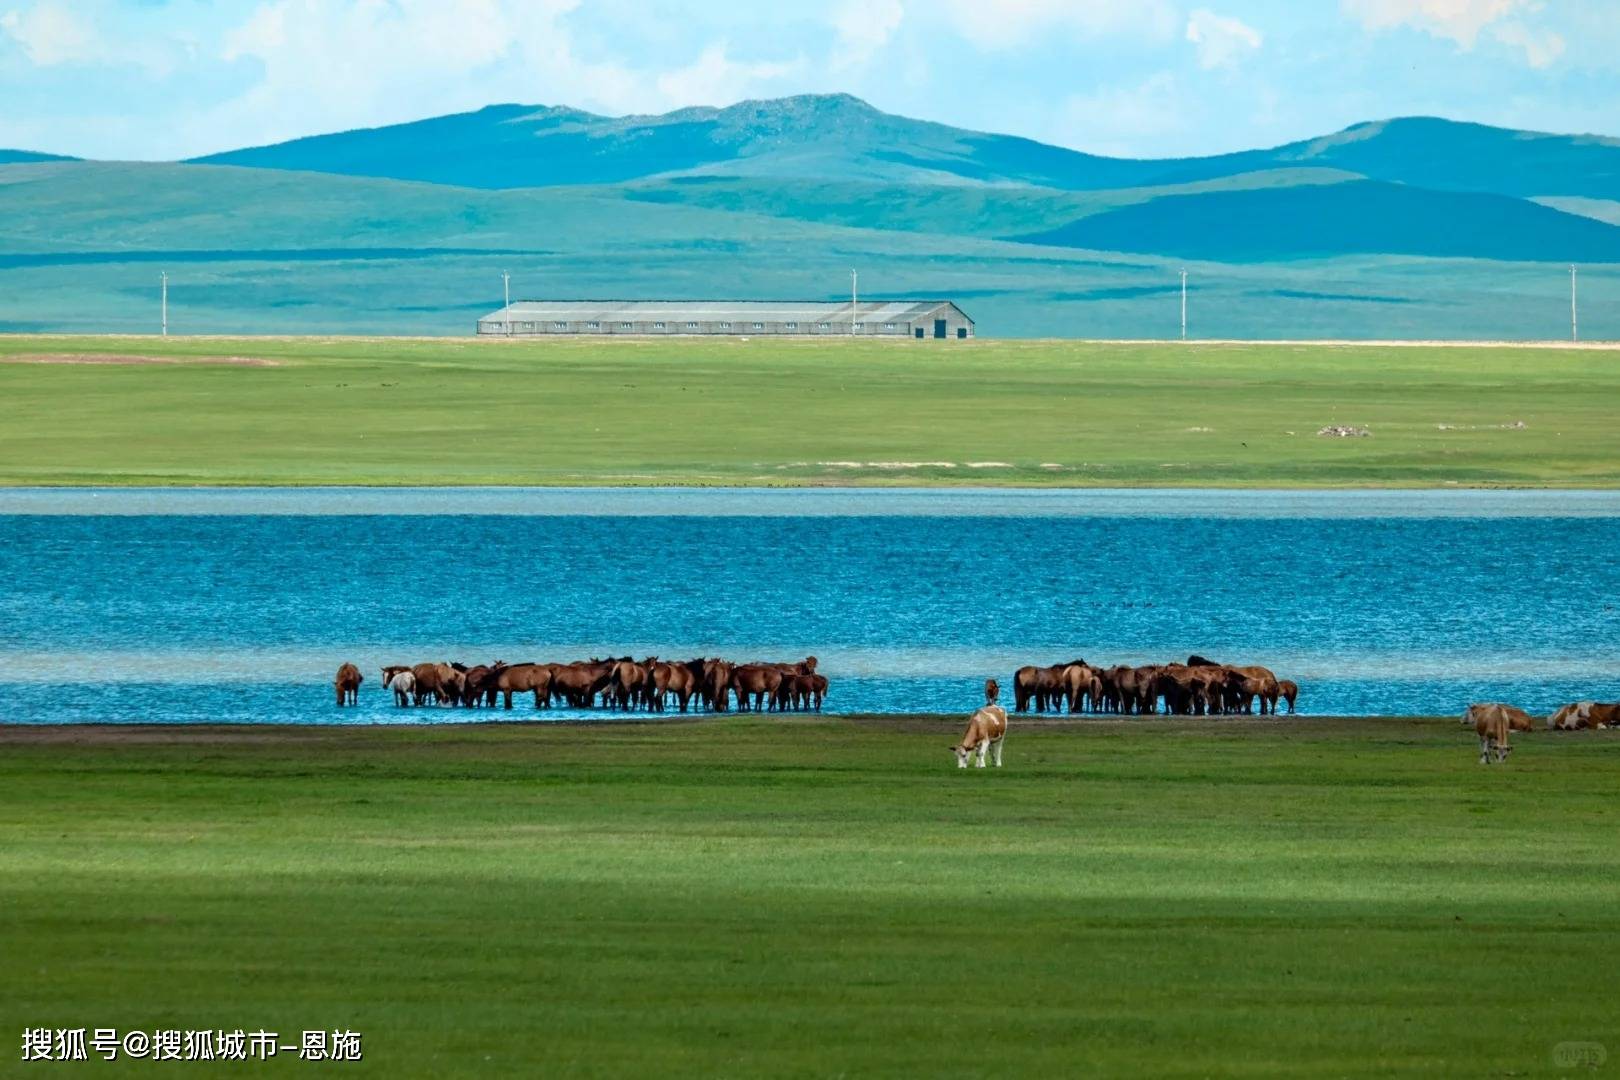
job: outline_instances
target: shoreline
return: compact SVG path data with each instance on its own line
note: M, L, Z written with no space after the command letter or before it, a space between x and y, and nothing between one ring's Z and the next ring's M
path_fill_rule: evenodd
M482 732L488 737L541 730L590 729L610 732L697 726L738 721L781 729L840 726L896 733L935 733L959 728L971 710L956 713L872 714L757 713L714 713L599 720L483 720L452 723L312 723L308 724L211 722L198 724L107 722L52 724L0 722L0 746L73 744L110 746L226 742L292 743L330 736L353 736L363 732L441 736ZM1091 715L1065 716L1011 713L1010 726L1014 730L1124 732L1132 729L1154 734L1275 732L1284 730L1341 731L1345 726L1442 725L1459 726L1456 716L1313 716L1309 715L1196 717L1158 714L1146 716ZM1561 735L1579 732L1550 732Z
M0 515L55 517L92 516L398 516L765 518L769 517L1168 518L1260 519L1620 518L1620 488L1529 487L1348 487L1344 488L1102 487L922 484L913 482L882 485L543 485L325 485L0 487Z

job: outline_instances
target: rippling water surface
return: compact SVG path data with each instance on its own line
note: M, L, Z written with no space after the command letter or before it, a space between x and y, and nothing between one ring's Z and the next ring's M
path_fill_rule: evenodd
M897 491L343 491L3 492L0 503L0 720L43 723L98 721L416 722L490 715L388 707L376 669L385 662L571 659L614 652L791 659L813 651L833 683L829 711L959 711L975 702L978 682L1029 661L1139 662L1201 654L1269 665L1302 683L1301 711L1316 714L1448 714L1481 697L1505 697L1539 710L1576 697L1620 698L1620 497L1607 493L929 492ZM360 710L335 710L328 680L341 659L355 660L368 673Z

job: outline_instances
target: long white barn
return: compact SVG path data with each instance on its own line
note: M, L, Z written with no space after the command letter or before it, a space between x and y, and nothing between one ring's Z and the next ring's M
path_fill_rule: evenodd
M477 333L492 336L581 335L861 336L956 340L974 337L974 321L954 303L946 300L883 300L848 302L774 301L519 301L479 319Z

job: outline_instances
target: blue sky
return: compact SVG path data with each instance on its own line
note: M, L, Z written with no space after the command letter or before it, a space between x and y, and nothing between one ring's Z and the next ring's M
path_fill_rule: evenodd
M1618 0L905 0L774 0L764 3L678 3L660 0L0 0L0 146L125 159L169 159L320 132L408 120L502 102L567 104L616 115L803 92L848 91L892 112L1122 156L1178 156L1271 145L1389 116L1427 114L1535 129L1620 135L1620 14Z

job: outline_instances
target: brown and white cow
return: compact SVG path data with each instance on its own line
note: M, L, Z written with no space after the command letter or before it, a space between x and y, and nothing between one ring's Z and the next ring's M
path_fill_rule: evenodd
M998 768L1002 765L1002 750L1007 728L1007 712L995 703L1000 691L995 679L986 682L986 704L972 715L962 740L950 748L955 754L959 768L967 768L969 758L976 754L978 768L985 768L987 751Z
M1547 724L1550 729L1563 731L1585 729L1600 729L1613 726L1620 721L1620 706L1589 701L1583 701L1563 706L1548 718Z
M1496 703L1483 703L1470 705L1464 715L1464 721L1472 720L1480 741L1480 764L1490 763L1493 753L1495 762L1504 762L1510 752L1509 737L1512 720L1509 707Z
M1508 719L1510 730L1520 732L1530 732L1535 730L1536 719L1523 709L1503 703L1477 703L1464 712L1461 720L1462 726L1469 727L1474 725L1474 709L1482 708L1487 704L1502 710Z

